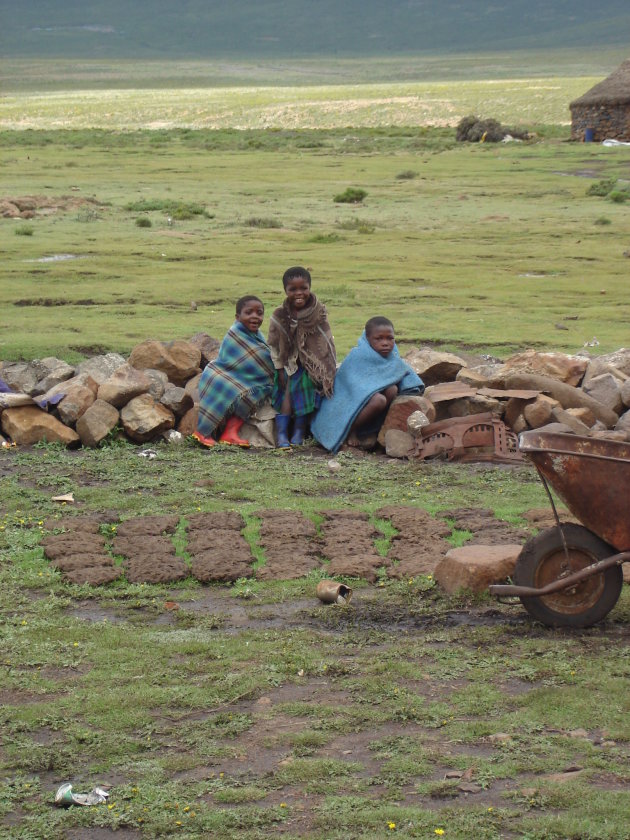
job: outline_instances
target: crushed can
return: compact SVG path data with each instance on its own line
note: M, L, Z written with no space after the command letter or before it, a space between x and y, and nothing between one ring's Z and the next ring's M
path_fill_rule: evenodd
M85 806L92 806L104 803L109 797L109 790L107 786L96 786L88 793L74 793L72 783L67 782L61 785L56 792L54 801L56 806L63 807L69 807L74 805Z

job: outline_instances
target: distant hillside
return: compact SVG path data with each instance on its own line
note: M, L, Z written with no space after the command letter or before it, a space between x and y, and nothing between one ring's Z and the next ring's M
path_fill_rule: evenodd
M28 57L180 59L228 57L257 58L329 55L362 56L428 52L497 51L536 48L592 48L630 44L630 3L626 0L494 0L239 0L45 0L23 0L10 5L5 0L0 31L0 53L5 57Z

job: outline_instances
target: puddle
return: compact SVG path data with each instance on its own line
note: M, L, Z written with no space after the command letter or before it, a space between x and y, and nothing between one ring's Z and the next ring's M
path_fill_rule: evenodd
M52 263L71 260L80 258L80 255L70 254L54 254L52 255L46 256L35 259L26 260L23 262L34 263Z

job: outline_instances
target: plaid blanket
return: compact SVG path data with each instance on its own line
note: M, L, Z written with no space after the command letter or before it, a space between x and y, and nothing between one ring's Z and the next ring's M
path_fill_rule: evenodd
M302 366L298 365L297 371L288 378L292 416L307 416L320 407L322 400L322 395L318 392L314 383ZM280 413L286 390L280 385L278 369L276 371L271 398L272 407Z
M371 348L364 332L357 344L348 354L336 374L333 397L323 401L311 424L312 434L319 443L333 453L337 452L345 440L355 419L372 395L393 384L397 384L399 394L423 394L425 384L400 356L396 345L387 357L383 357Z
M234 413L245 420L256 406L270 394L273 382L274 368L268 346L261 331L253 333L237 321L229 330L222 342L217 359L207 365L202 374L199 385L200 403L197 430L202 436L210 436L225 418Z

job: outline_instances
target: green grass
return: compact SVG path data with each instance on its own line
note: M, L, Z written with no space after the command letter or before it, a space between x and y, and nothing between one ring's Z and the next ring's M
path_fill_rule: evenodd
M595 334L604 353L625 345L629 311L626 292L626 205L586 194L591 181L628 178L627 153L591 144L570 144L555 130L533 143L455 144L451 129L391 129L380 130L259 132L164 131L157 145L153 133L63 132L5 132L0 157L5 195L81 196L100 203L40 216L28 222L34 236L4 236L4 280L0 294L0 354L5 360L59 355L72 363L96 348L126 353L147 337L167 340L205 331L221 339L232 319L234 302L243 293L259 294L269 310L282 301L281 275L289 264L306 264L312 271L315 292L326 303L340 357L355 343L368 317L381 313L393 319L401 349L428 343L455 350L469 349L502 357L526 346L576 352ZM332 199L351 182L368 193L361 205L336 205ZM166 211L180 206L201 211L169 224ZM135 208L145 208L152 228L137 228ZM23 226L22 220L2 219L0 225L7 234ZM418 171L415 179L398 179L399 172ZM604 207L609 224L600 224Z
M394 463L340 453L341 472L331 478L325 459L309 448L291 456L226 449L205 453L188 442L179 447L158 446L158 458L146 462L129 443L74 454L53 446L4 453L0 531L0 620L3 638L0 731L0 822L16 838L60 838L91 827L134 829L139 837L219 835L240 840L261 840L281 825L294 838L433 836L437 827L453 838L514 836L544 838L625 836L628 816L627 656L623 633L630 616L630 598L626 590L605 627L569 634L509 621L522 610L498 606L488 598L444 597L431 580L385 581L375 588L357 582L351 607L319 607L312 595L318 576L288 582L243 581L231 588L202 586L190 579L171 586L116 584L92 589L64 583L43 557L39 543L46 518L71 512L50 500L57 491L74 489L77 512L111 510L123 516L237 508L252 522L261 506L300 510L318 522L320 510L340 506L373 512L384 503L418 505L433 512L456 507L492 506L501 517L517 522L522 511L545 504L545 492L530 468ZM49 808L56 786L69 778L80 791L99 781L114 783L109 806L62 811ZM482 617L489 609L500 621L457 626L448 617L469 612ZM467 772L480 791L470 796L459 791L460 778L443 779L446 772ZM554 781L550 776L576 764L583 768L571 781ZM190 484L194 475L215 480L213 486ZM394 529L378 519L384 533L382 548ZM569 737L569 731L583 727L588 735ZM211 610L195 606L210 595ZM170 611L163 605L174 599L180 610Z

